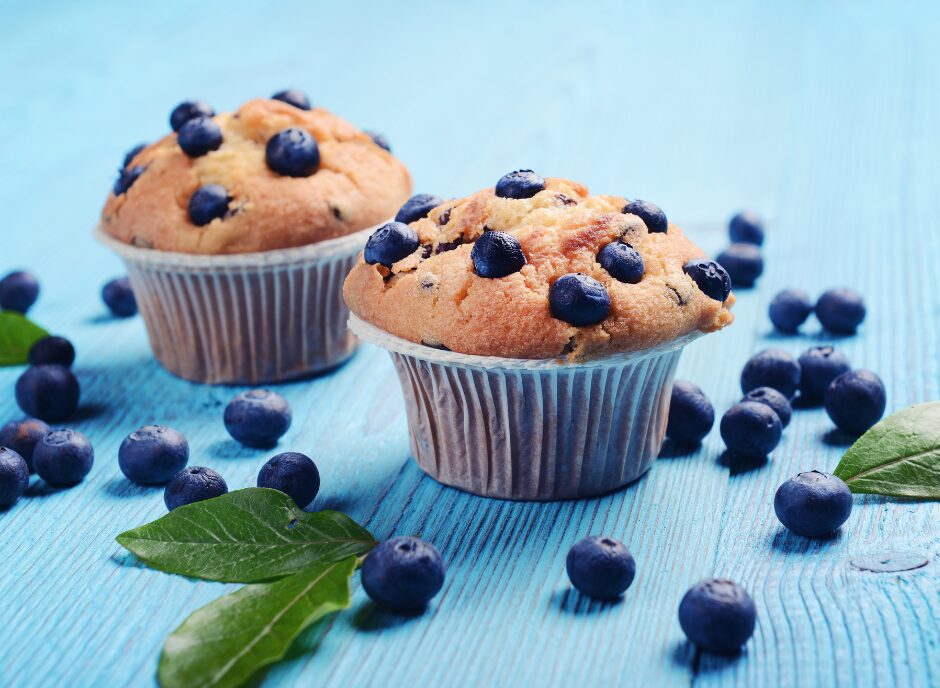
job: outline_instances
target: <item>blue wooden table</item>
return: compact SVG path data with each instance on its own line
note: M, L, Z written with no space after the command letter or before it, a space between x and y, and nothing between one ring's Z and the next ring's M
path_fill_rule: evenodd
M76 488L55 492L35 480L27 497L0 517L0 686L152 686L161 642L189 613L233 587L164 575L141 566L113 541L117 533L165 514L161 491L128 484L117 467L117 449L125 434L148 422L172 425L189 437L193 463L214 467L235 487L250 486L269 452L244 449L228 438L222 424L223 405L239 390L192 385L166 374L152 359L141 320L108 318L97 295L102 282L122 271L118 259L93 242L90 232L125 149L165 134L169 109L184 97L202 97L222 109L290 85L363 127L383 131L414 174L417 191L464 196L520 166L584 181L595 191L652 199L712 254L723 248L725 219L740 207L753 207L770 220L765 273L757 289L739 293L736 325L687 348L679 374L702 385L721 413L739 397L738 372L750 353L772 344L796 352L827 339L813 322L796 338L771 333L765 307L779 288L853 286L865 292L871 313L858 336L837 341L857 366L872 368L886 380L890 410L940 397L940 288L940 62L938 5L860 2L579 4L491 2L413 6L409 3L201 2L6 2L0 4L0 166L1 170L0 272L25 266L41 277L43 293L32 317L76 342L84 403L73 426L93 439L97 459L91 475ZM330 375L277 388L293 405L295 423L280 446L312 454L324 478L316 507L342 509L379 536L416 533L438 545L449 567L445 588L424 616L403 619L376 611L360 588L318 648L271 669L263 685L506 686L621 685L660 686L940 686L940 504L856 497L854 513L837 538L811 542L786 533L772 514L772 493L785 478L803 469L833 469L845 448L822 410L799 411L767 465L740 473L723 466L717 430L695 454L662 459L636 485L599 499L547 504L495 502L444 488L422 474L410 459L399 383L384 352L365 346L347 366ZM695 655L675 619L678 602L689 585L712 574L732 577L751 591L759 610L758 630L741 657L731 660ZM565 552L579 537L600 532L625 540L639 562L637 579L620 604L589 603L570 590L564 570ZM11 393L19 368L0 370L0 421L20 415ZM913 570L875 573L852 564L885 560L928 563Z

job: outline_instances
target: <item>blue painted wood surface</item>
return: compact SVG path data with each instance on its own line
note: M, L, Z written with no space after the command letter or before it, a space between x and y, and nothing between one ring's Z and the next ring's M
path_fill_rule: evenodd
M740 206L753 207L771 219L765 274L757 289L739 293L734 327L688 347L679 374L701 384L721 412L738 398L737 373L749 354L771 344L797 352L827 338L811 323L804 335L786 340L770 332L765 305L781 287L857 286L869 298L870 314L859 336L838 341L855 364L879 371L888 386L890 410L940 397L937 262L940 257L940 14L936 3L533 3L405 4L270 2L7 2L0 4L0 166L1 170L0 272L24 266L40 275L44 291L33 317L76 342L84 405L75 426L96 444L95 470L78 488L55 492L34 481L29 496L0 517L0 686L152 686L162 639L190 613L233 586L191 581L142 568L113 541L116 533L164 514L161 491L129 485L117 470L116 451L125 434L150 421L174 425L190 438L193 463L217 468L233 487L250 486L268 453L241 448L225 435L222 406L238 390L194 385L172 378L152 360L141 321L107 318L96 292L122 266L89 235L124 149L165 133L167 112L181 98L199 96L223 109L290 85L361 126L385 132L415 175L416 189L455 197L488 185L519 165L584 181L595 191L653 199L712 253L723 248L725 219ZM799 411L768 465L737 474L721 464L717 431L695 455L661 459L647 476L623 491L597 499L544 505L490 501L438 486L411 463L398 383L385 353L366 346L346 367L328 376L279 388L293 404L295 423L280 446L314 454L324 479L317 507L342 509L378 535L419 534L439 546L449 566L446 586L425 616L400 619L375 611L357 584L351 610L338 617L320 646L272 669L263 685L369 685L940 686L940 504L861 498L838 538L813 543L784 533L772 513L772 494L782 480L801 469L834 468L843 450L822 410ZM751 590L759 610L759 625L743 656L733 660L694 655L675 620L678 601L692 582L714 574L732 577ZM638 559L638 579L619 604L588 603L569 590L563 566L568 546L590 532L623 538ZM902 573L863 573L849 562L881 552L924 559L928 566ZM0 370L0 419L18 416L11 390L19 370Z

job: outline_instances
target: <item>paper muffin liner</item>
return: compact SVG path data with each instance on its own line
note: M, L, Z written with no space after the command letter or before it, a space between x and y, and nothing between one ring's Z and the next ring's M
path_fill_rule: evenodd
M99 225L94 236L123 259L156 358L170 372L189 381L216 384L256 384L286 381L337 367L353 354L359 342L346 326L349 313L342 296L343 281L376 226L355 233L301 247L256 253L220 255L197 255L138 248L110 237Z
M468 355L434 349L396 337L352 315L349 328L364 340L388 350L399 376L405 399L412 453L422 469L441 483L487 497L532 501L578 498L606 493L636 480L651 467L661 448L666 426L673 377L683 346L703 333L696 332L656 348L577 363L560 360L531 360Z

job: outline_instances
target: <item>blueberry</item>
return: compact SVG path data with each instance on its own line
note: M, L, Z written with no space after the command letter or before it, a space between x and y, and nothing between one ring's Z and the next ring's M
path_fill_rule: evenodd
M686 380L676 380L673 384L666 432L666 436L680 445L697 445L707 435L713 426L715 417L713 406L702 390L696 385Z
M886 389L881 379L873 372L866 370L857 370L844 373L833 380L825 394L825 408L830 418L841 430L853 434L862 434L878 422L883 416L886 406Z
M635 284L640 282L644 274L645 266L642 256L631 245L621 241L608 243L597 255L597 261L610 275L622 283Z
M124 194L129 189L145 170L145 166L133 166L135 167L125 168L120 171L117 179L113 187L113 193L116 195Z
M8 310L26 314L38 298L40 290L39 282L33 275L24 271L15 271L6 275L0 282L0 310Z
M495 195L500 198L521 199L529 198L545 189L545 182L543 178L531 170L519 170L507 174L499 179L495 187Z
M180 128L178 134L178 144L185 154L192 158L200 157L211 151L219 149L223 141L223 135L220 127L213 119L206 117L195 117L184 123Z
M415 537L397 537L378 544L369 554L362 565L361 574L362 585L369 597L377 603L396 611L413 612L422 610L444 585L445 569L440 553L433 545Z
M30 366L17 380L15 388L16 401L25 414L49 422L56 422L65 420L73 414L78 406L80 395L80 386L72 371L64 366L52 364L53 365Z
M766 386L774 388L789 399L794 396L800 382L801 374L800 364L788 353L780 349L770 348L755 354L745 365L741 374L741 389L745 394L756 388Z
M291 409L286 399L280 395L265 389L258 389L240 393L230 401L224 412L224 422L226 429L235 440L246 446L265 448L274 446L290 427L292 419Z
M552 316L577 327L594 325L604 320L609 313L611 305L610 297L605 287L592 277L579 273L571 273L561 277L551 285L549 295L550 308Z
M855 291L848 289L833 289L824 293L817 301L815 310L818 319L825 329L836 334L854 334L867 315L864 301L861 295Z
M683 266L683 270L696 284L705 295L714 300L724 302L730 294L732 286L730 276L722 266L714 261L703 259L695 259L688 262Z
M787 289L777 294L771 302L768 309L768 313L771 321L777 330L787 333L795 333L813 311L813 305L805 292L797 289Z
M417 194L408 199L404 205L399 209L394 219L397 222L409 224L427 216L429 212L437 206L444 202L443 199L431 194Z
M623 214L631 214L639 217L644 222L649 233L666 233L668 229L668 223L666 215L658 206L647 201L637 199L626 204L622 210Z
M291 127L281 131L269 139L266 145L266 161L269 168L277 174L293 177L307 177L316 172L320 163L320 155L317 143L313 136L306 130L298 127Z
M34 472L32 461L35 447L45 434L51 431L50 427L43 421L33 418L26 418L19 421L11 421L0 429L0 447L6 447L17 453L26 461L29 472Z
M123 160L122 169L124 169L128 167L134 158L139 153L148 145L144 143L140 143L127 151Z
M742 211L732 217L729 223L729 233L731 241L737 243L741 242L754 244L759 246L763 244L764 240L764 224L760 217L754 213L749 211Z
M774 509L778 519L789 530L799 535L807 537L818 537L826 535L838 529L849 517L853 504L852 495L847 485L840 478L825 472L814 470L807 472L802 472L783 483L776 492L774 499Z
M103 301L110 311L116 317L129 317L135 315L138 309L135 296L128 277L120 277L107 282L102 289L101 295Z
M26 461L17 452L10 448L0 446L0 509L5 509L13 505L26 491L29 481L29 471Z
M748 243L736 243L731 245L716 258L717 262L723 266L729 275L734 286L745 287L751 287L763 271L763 261L760 250L756 245Z
M636 567L634 558L623 544L610 538L596 536L583 538L569 550L566 560L567 574L573 586L582 593L592 598L609 600L618 598L631 584L635 576Z
M311 110L311 104L308 97L301 91L297 89L287 89L278 92L271 96L272 99L284 102L302 110Z
M75 351L73 345L65 338L58 336L47 336L36 341L30 349L28 356L29 363L33 365L56 364L71 367L75 358Z
M152 425L143 427L129 435L122 443L119 449L119 466L124 475L133 482L142 485L157 485L167 483L186 466L189 456L188 442L182 434L170 427Z
M208 104L203 101L185 101L176 106L171 113L170 118L171 129L176 133L180 129L185 122L196 117L211 117L215 115L213 108Z
M485 278L502 278L521 270L526 263L526 259L519 241L510 234L496 231L489 231L483 233L474 244L471 253L474 271L478 275Z
M363 132L370 137L375 144L380 147L389 152L391 152L390 144L387 138L382 134L370 131Z
M228 206L231 199L224 186L217 184L210 184L199 187L190 198L188 205L188 215L195 226L203 226L218 218L223 218L228 211Z
M36 472L46 483L55 486L70 486L81 482L91 470L94 462L94 451L92 445L84 435L73 430L55 430L45 435L35 447L33 461Z
M763 458L770 454L780 441L782 432L782 424L775 411L768 405L753 401L742 401L730 408L723 416L720 423L720 433L730 453L744 458L755 459Z
M278 490L290 496L301 509L307 506L315 499L320 487L320 475L315 463L308 457L303 454L295 452L286 452L277 455L270 459L262 466L257 479L257 486Z
M750 401L762 403L774 410L781 422L782 428L786 428L790 423L792 416L792 408L788 398L777 390L771 387L764 386L753 389L745 394L742 401Z
M801 369L801 375L799 387L802 401L817 403L821 403L827 389L832 381L845 372L851 370L850 362L844 354L830 346L817 346L809 349L798 358Z
M722 654L736 654L752 635L756 624L756 607L750 595L736 583L725 579L709 579L696 584L684 596L679 607L679 622L689 640L707 652Z
M399 222L390 222L377 229L369 238L364 249L364 259L367 264L380 264L390 268L395 263L413 253L419 246L419 239L415 231L407 225Z
M181 506L217 497L228 492L227 484L220 474L209 468L195 466L185 468L174 476L167 485L164 491L164 501L167 509L171 511Z

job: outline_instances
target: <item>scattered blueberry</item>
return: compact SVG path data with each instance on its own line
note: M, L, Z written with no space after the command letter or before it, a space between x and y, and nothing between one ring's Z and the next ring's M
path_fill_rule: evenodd
M571 273L561 277L551 285L549 294L550 308L552 316L577 327L594 325L604 320L610 311L611 303L609 295L605 287L592 277L579 273Z
M771 302L768 311L770 319L777 330L787 333L795 333L813 311L813 305L805 292L797 289L788 289L777 294Z
M113 187L113 193L116 195L124 194L129 189L145 170L145 166L133 166L135 167L123 168L119 173L119 175Z
M36 341L30 349L28 356L29 364L34 365L57 364L70 368L75 358L75 351L73 345L65 338L58 336L48 336Z
M666 215L658 206L647 201L637 199L626 204L622 210L623 214L630 214L638 216L644 222L649 233L666 233L668 229L668 223Z
M163 426L152 425L143 427L129 435L122 443L119 449L119 466L124 475L133 482L142 485L157 485L167 483L186 466L189 456L189 446L184 436L174 429Z
M377 229L369 238L364 250L364 259L367 264L380 264L390 268L395 263L413 253L419 246L419 239L415 231L407 225L399 222L390 222Z
M185 101L176 106L171 113L170 120L171 127L174 132L178 131L186 121L200 116L207 117L211 117L215 115L213 108L208 104L203 101Z
M5 509L13 505L26 491L29 481L29 472L26 461L15 450L0 445L0 509Z
M474 244L471 251L471 259L473 263L474 272L478 275L485 278L502 278L521 270L526 263L526 259L519 241L510 234L496 231L489 231L483 233Z
M110 311L116 317L129 317L135 315L138 309L135 296L128 277L120 277L107 282L102 289L101 295L103 301Z
M6 447L16 452L26 461L29 472L34 472L32 459L35 447L45 434L49 433L51 429L44 421L34 418L27 418L17 421L11 421L0 429L0 447Z
M46 483L55 486L70 486L81 482L91 470L94 462L94 451L92 445L84 435L73 430L55 430L45 435L35 447L33 461L36 472Z
M167 485L164 491L164 501L167 509L171 511L181 506L217 497L228 492L227 484L220 474L211 469L198 466L185 468L174 476Z
M372 600L395 611L413 612L422 610L444 585L445 570L441 555L433 545L415 537L397 537L380 543L368 555L362 565L361 578L363 588Z
M749 211L742 211L732 217L729 223L729 233L731 241L737 243L741 242L754 244L759 246L763 244L765 235L764 228L764 224L760 217L754 213Z
M696 284L701 291L711 299L723 302L727 299L731 292L732 285L730 276L722 266L714 261L703 259L695 259L688 262L683 266L683 270Z
M839 376L852 369L849 360L842 352L835 349L831 346L817 346L809 349L799 357L801 372L800 382L799 386L801 399L807 402L817 403L821 402L831 382Z
M80 385L70 369L60 365L50 365L30 366L16 381L15 394L18 405L27 415L49 422L57 422L65 420L73 414L78 406L80 395Z
M530 198L545 188L545 182L543 178L531 170L518 170L505 175L499 179L495 187L495 195L500 198L523 199Z
M290 496L300 508L305 508L315 499L320 487L320 475L315 463L308 457L303 454L295 452L286 452L277 455L270 459L262 466L257 479L257 486L278 490Z
M608 244L600 251L597 257L598 263L612 276L620 282L631 284L636 284L640 282L644 274L645 268L644 260L638 251L629 244L621 241L617 241Z
M680 445L696 445L709 433L713 426L715 417L713 406L702 390L696 385L691 382L683 380L676 380L673 384L666 431L666 436Z
M215 219L224 217L228 210L229 203L231 199L225 187L219 184L210 184L199 187L190 198L188 205L188 215L195 226L203 226L210 223Z
M220 126L210 117L196 117L187 121L180 128L178 134L178 144L185 154L192 158L200 157L211 151L219 149L223 141L223 136Z
M224 422L226 429L235 440L246 446L265 448L276 446L277 442L289 429L292 419L291 409L286 399L280 395L265 389L257 389L240 393L230 401L224 412Z
M782 432L782 424L775 411L769 406L763 403L752 401L742 401L730 408L721 419L720 426L721 435L730 453L741 457L754 459L763 458L770 454L780 441Z
M736 583L725 579L709 579L696 584L684 596L679 607L679 619L681 627L689 640L708 652L727 655L737 653L752 635L756 624L756 607L748 593Z
M397 222L409 224L427 216L429 212L437 206L444 202L443 199L431 194L417 194L408 199L404 205L399 209L394 219Z
M865 318L866 308L862 296L856 291L849 289L833 289L824 293L817 301L815 311L818 319L825 329L836 334L854 334Z
M302 110L311 110L311 104L308 97L301 91L297 89L287 89L278 92L271 96L272 99L281 101L289 104Z
M293 177L307 177L316 172L320 163L320 155L317 143L313 136L306 130L298 127L290 127L279 132L269 139L266 145L266 161L269 168L277 174Z
M886 406L886 389L881 379L873 372L866 370L857 370L844 373L833 380L825 394L825 408L829 416L838 428L846 432L860 435L877 423L883 416Z
M144 143L140 143L129 150L125 155L122 165L122 170L128 167L134 158L139 153L148 145Z
M736 243L731 245L720 254L716 259L719 264L723 266L731 278L732 284L739 287L752 287L763 271L763 261L760 250L756 245L749 243Z
M382 134L370 131L365 131L364 133L369 136L376 145L380 147L389 152L391 152L390 144L387 138Z
M39 282L33 275L24 271L15 271L6 275L0 282L0 310L8 310L26 314L38 298L40 290Z
M566 560L567 574L573 586L582 593L590 598L609 600L618 598L631 584L635 576L636 568L634 558L622 543L606 537L593 536L584 538L578 542L569 550Z
M769 386L780 392L789 399L794 396L800 382L801 371L799 362L788 353L780 349L770 348L755 354L744 366L741 376L741 389L745 394L758 387Z
M789 530L799 535L807 537L818 537L826 535L838 529L849 517L853 504L852 495L847 485L840 478L825 472L814 470L807 472L802 472L783 483L776 492L774 499L774 509L778 519Z
M775 411L781 422L782 428L786 428L790 423L792 416L792 407L787 397L777 390L771 387L764 386L753 389L745 394L742 401L751 401L765 404Z

